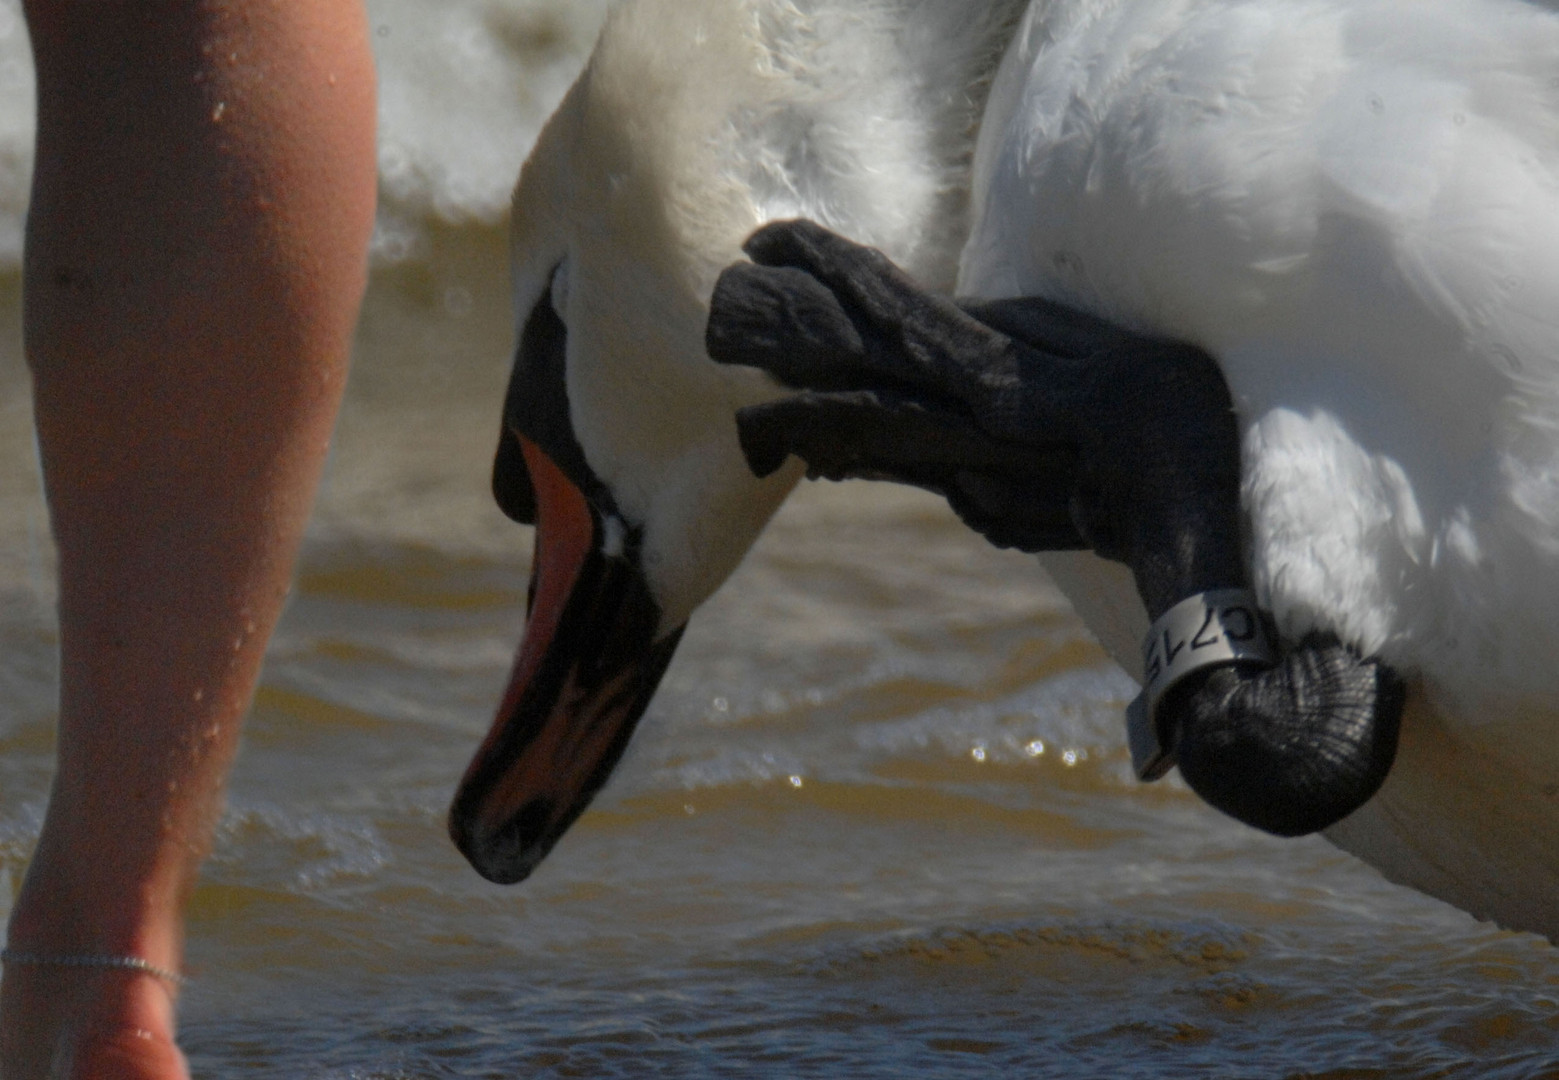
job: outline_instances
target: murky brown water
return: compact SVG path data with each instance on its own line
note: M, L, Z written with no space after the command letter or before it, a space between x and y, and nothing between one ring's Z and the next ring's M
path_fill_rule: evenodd
M883 487L806 487L782 513L738 575L697 617L617 779L530 882L507 889L478 880L444 839L443 815L455 782L488 721L520 631L530 537L488 505L486 473L510 343L498 231L436 230L428 258L379 274L367 310L356 376L303 571L255 708L215 856L195 899L184 1035L198 1075L316 1077L708 1076L861 1077L1559 1077L1559 951L1533 937L1505 934L1383 880L1321 840L1275 841L1218 818L1173 782L1141 788L1128 776L1119 715L1133 689L1092 644L1030 559L987 549L927 496ZM0 287L0 863L16 882L35 836L50 768L53 662L48 563L15 330L15 279Z

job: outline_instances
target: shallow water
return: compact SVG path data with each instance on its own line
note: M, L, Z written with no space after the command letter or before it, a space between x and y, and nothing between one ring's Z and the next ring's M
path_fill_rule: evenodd
M1559 1075L1559 952L1533 937L1502 933L1383 880L1321 840L1274 841L1218 817L1173 781L1144 788L1128 776L1119 712L1134 689L1090 641L1030 559L988 549L920 493L865 485L803 487L728 586L698 616L616 779L530 882L506 889L477 879L445 839L442 819L455 782L489 719L520 631L530 536L489 506L484 483L509 348L498 232L431 228L430 259L377 274L355 381L301 575L253 713L216 850L194 902L183 1034L198 1074L324 1077L543 1076L791 1076L1378 1077ZM0 861L17 881L35 833L49 774L53 637L42 526L11 307L4 348L0 494L9 568L0 620ZM452 312L438 297L465 288L473 301Z
M446 802L489 720L521 629L530 536L491 507L485 484L510 346L502 237L479 179L434 170L439 153L412 149L407 173L387 171L390 208L349 397L294 599L273 648L212 860L194 900L183 1032L197 1075L380 1078L462 1076L1111 1077L1559 1077L1559 951L1534 937L1503 933L1384 880L1322 840L1276 841L1219 818L1173 781L1142 787L1129 778L1119 713L1135 688L1107 662L1030 559L986 548L928 496L885 487L808 485L789 503L729 585L698 615L615 781L530 881L507 889L477 879L443 836ZM54 638L48 550L17 336L15 266L0 259L0 867L17 883L34 840L50 773ZM586 17L559 4L466 3L416 13L423 38L549 14L576 30ZM391 85L415 85L434 61L412 48L382 55ZM410 5L377 4L395 42L412 42ZM497 79L474 43L462 77ZM394 137L412 144L434 122L400 119ZM17 117L0 97L0 160ZM573 39L562 33L551 68L562 71Z

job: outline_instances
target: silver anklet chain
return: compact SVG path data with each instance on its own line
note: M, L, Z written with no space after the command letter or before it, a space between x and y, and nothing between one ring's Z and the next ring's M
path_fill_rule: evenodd
M188 979L179 973L155 965L139 957L90 954L47 955L23 952L7 948L0 950L0 963L19 965L114 969L146 974L162 980L176 987L182 986Z

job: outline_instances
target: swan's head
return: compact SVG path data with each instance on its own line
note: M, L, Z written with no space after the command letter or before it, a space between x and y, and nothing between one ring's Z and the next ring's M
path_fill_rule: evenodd
M799 476L795 466L763 481L753 477L738 446L735 411L781 392L765 375L711 362L703 343L709 296L720 268L741 258L741 242L760 221L748 191L720 168L719 119L691 105L688 94L728 101L731 87L688 84L687 63L642 47L617 17L609 27L591 64L549 123L520 176L511 219L514 293L520 334L493 477L494 493L506 514L537 527L528 626L495 725L468 770L451 812L451 834L480 874L506 883L524 878L584 808L618 759L662 675L689 616L730 574ZM656 33L681 52L703 34L703 48L731 53L741 40L711 41L723 28L662 7L672 22ZM704 66L706 79L722 78L719 66Z
M479 872L497 882L519 881L537 864L605 781L652 694L690 615L730 574L800 474L799 461L762 481L751 474L738 443L735 412L784 392L756 370L716 365L703 348L709 297L721 269L741 258L742 241L767 220L805 215L879 247L932 283L950 285L963 232L972 117L1010 12L970 14L964 0L904 0L900 6L820 2L805 13L775 0L632 0L613 9L588 66L546 127L520 177L511 218L514 295L520 335L493 478L496 498L509 516L537 527L529 622L496 722L466 773L451 812L450 833Z

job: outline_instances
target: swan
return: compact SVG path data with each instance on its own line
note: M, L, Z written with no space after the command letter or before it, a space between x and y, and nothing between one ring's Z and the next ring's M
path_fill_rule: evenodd
M510 515L539 525L532 614L505 700L454 801L450 830L478 870L501 881L527 874L606 779L692 611L729 573L801 471L794 460L761 482L745 469L732 414L786 393L758 371L709 363L701 333L715 279L755 226L803 216L880 249L926 287L986 300L1044 297L1143 332L1192 342L1216 357L1237 409L1249 578L1286 642L1321 631L1389 664L1407 684L1396 759L1378 793L1324 835L1394 879L1508 927L1559 937L1559 396L1559 265L1559 15L1551 4L1516 0L1452 0L1405 9L1400 0L1052 0L974 7L944 0L897 3L629 0L613 12L591 61L521 172L514 212L515 301L523 330L495 471L495 492ZM1124 568L1081 551L1042 558L1109 653L1139 678L1146 613Z

